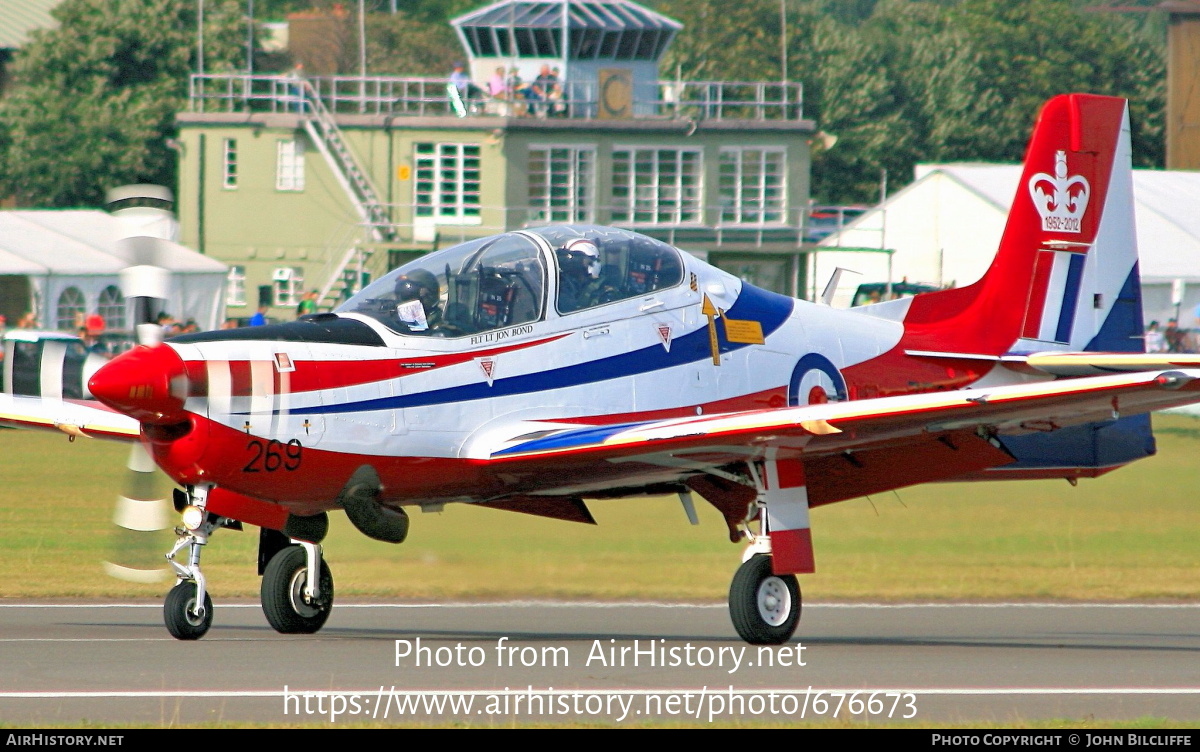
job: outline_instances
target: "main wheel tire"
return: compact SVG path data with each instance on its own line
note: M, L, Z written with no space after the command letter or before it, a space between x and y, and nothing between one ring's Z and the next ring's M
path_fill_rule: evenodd
M319 631L328 618L332 608L334 597L334 582L329 568L322 558L318 597L310 603L304 599L303 591L308 577L307 558L303 547L294 545L283 549L274 555L264 571L261 589L261 602L267 620L276 631L286 634L310 634Z
M176 638L182 640L195 640L204 636L211 626L213 618L213 608L211 600L207 592L205 593L202 614L195 614L197 587L195 581L185 581L176 585L169 591L164 604L164 621L169 632Z
M729 608L732 621L737 632L748 644L773 645L785 643L792 637L799 622L801 613L801 599L799 586L795 575L775 575L772 571L771 556L757 553L741 565L732 580L729 595Z

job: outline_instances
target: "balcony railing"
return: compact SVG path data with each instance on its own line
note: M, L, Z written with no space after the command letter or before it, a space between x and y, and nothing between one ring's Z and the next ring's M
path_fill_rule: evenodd
M617 226L655 237L686 249L690 247L729 250L764 248L776 251L795 250L814 250L810 233L814 232L812 210L808 207L755 211L745 208L739 213L729 206L717 205L691 207L681 215L662 207L659 213L646 208L637 212L661 217L644 221L632 219L628 207L599 205L589 212L562 206L529 206L469 205L455 209L406 203L381 205L392 219L389 225L394 240L381 246L412 245L419 248L434 245L439 247L480 237L526 228L555 224L595 224ZM366 226L360 225L365 237L355 238L356 229L349 225L330 246L334 250L358 243L374 245L365 235ZM672 220L669 215L673 213L683 218Z
M311 91L293 77L234 74L192 74L189 84L189 107L191 112L228 112L301 113L312 112L307 98L317 95L331 113L406 116L445 116L457 114L444 78L425 78L382 76L340 76L307 78ZM661 81L649 86L635 86L631 105L634 118L717 120L799 120L803 118L803 88L801 83L685 81ZM584 119L598 116L598 94L595 82L567 83L563 99L551 103L494 99L481 95L466 99L464 110L469 117L539 116Z

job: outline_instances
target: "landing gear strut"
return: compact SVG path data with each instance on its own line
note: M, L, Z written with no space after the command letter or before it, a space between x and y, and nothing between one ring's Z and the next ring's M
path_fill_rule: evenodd
M328 618L332 608L334 597L334 585L330 569L321 556L321 548L318 544L302 542L297 545L290 545L280 550L271 558L264 571L261 589L261 602L267 620L276 631L286 634L310 634L319 631ZM310 572L320 570L319 578L310 577Z
M177 583L167 595L164 605L164 622L171 635L180 640L194 640L203 637L211 626L213 619L212 601L206 589L206 581L200 566L201 551L213 531L223 525L224 519L206 512L208 486L197 486L189 490L190 504L182 510L183 525L175 529L179 539L165 558L176 573ZM174 557L184 548L188 549L187 565L181 564Z

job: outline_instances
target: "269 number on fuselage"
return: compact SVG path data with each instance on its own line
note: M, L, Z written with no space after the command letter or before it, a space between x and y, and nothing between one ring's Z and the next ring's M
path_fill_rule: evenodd
M243 468L244 473L273 472L280 470L293 471L299 468L302 460L302 443L297 439L292 439L285 443L275 440L264 441L259 439L252 439L247 446L247 450L254 454Z

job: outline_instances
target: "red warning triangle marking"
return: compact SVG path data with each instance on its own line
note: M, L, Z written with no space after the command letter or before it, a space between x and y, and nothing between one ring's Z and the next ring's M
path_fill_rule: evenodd
M493 376L495 368L495 360L490 358L479 359L478 362L490 387L493 383Z
M672 331L669 324L660 324L662 323L656 325L658 335L665 349L669 352L670 348Z

